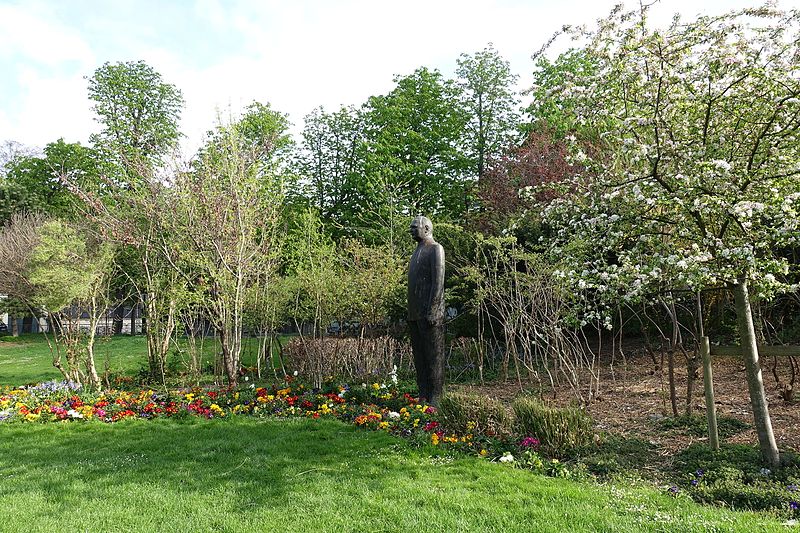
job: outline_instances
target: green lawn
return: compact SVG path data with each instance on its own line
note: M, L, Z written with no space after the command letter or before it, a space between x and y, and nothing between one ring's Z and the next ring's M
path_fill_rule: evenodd
M0 386L4 385L15 386L55 379L60 380L62 376L52 364L52 356L45 338L42 334L26 334L18 337L0 336ZM95 349L96 364L100 372L104 371L107 363L112 373L133 374L147 365L147 352L145 337L120 335L98 339ZM241 360L245 366L254 366L257 349L257 338L246 338ZM212 361L217 345L215 338L206 338L203 348L204 360ZM180 358L173 353L170 357L179 359L173 362L182 369ZM284 337L284 343L289 337Z
M673 498L651 489L581 483L542 477L473 457L448 458L410 449L406 442L379 432L368 432L334 421L256 419L242 417L226 420L132 421L109 425L94 423L0 425L0 526L0 531L161 531L333 531L556 531L765 531L782 529L779 523L755 515L696 505L683 497Z

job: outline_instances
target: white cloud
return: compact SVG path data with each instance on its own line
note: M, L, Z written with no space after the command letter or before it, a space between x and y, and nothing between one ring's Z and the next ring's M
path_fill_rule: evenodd
M83 34L72 24L55 16L53 2L4 3L0 5L0 63L12 65L4 74L16 79L17 93L0 97L0 140L13 139L28 144L42 145L60 137L84 141L96 126L92 119L84 77L105 61L144 60L184 92L187 104L182 123L187 151L195 149L215 121L217 110L239 110L254 100L271 103L278 111L289 113L297 132L302 125L302 117L320 104L331 110L343 104L361 104L371 95L387 93L393 86L392 75L409 73L421 66L441 69L445 75L451 75L459 54L480 51L491 41L520 77L520 87L526 87L533 67L530 57L562 24L592 23L609 12L616 0L589 2L581 0L545 1L408 0L402 3L359 0L326 1L322 0L268 1L198 0L173 24L199 28L193 42L176 43L174 50L162 39L155 43L156 28L146 27L147 21L158 21L154 3L138 3L124 15L138 14L142 20L116 20L112 7L87 13L92 35ZM654 18L664 24L676 10L690 18L703 8L713 13L750 4L752 0L717 0L700 4L689 0L666 0L654 6ZM209 57L192 55L193 45L213 43L216 53Z
M52 12L45 3L32 2L18 5L10 4L0 5L0 58L18 57L25 62L34 62L51 68L69 61L77 61L82 68L92 65L94 61L94 54L85 40L74 30L54 19Z

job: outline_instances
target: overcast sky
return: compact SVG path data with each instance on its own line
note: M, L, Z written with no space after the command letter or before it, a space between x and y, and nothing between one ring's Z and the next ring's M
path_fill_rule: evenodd
M238 111L256 99L288 114L298 131L305 115L320 104L332 111L340 105L360 105L370 96L389 92L394 74L408 74L421 66L437 68L450 77L460 54L481 51L490 41L520 77L521 88L530 83L531 55L563 24L590 24L607 14L618 0L407 0L403 2L374 0L0 0L0 141L9 140L40 147L61 137L70 142L87 143L89 134L97 129L87 95L87 76L105 62L144 60L185 93L186 106L180 127L186 136L184 149L191 152L214 123L218 109ZM653 18L664 23L677 11L687 18L758 4L760 0L662 0L654 7ZM799 7L800 0L781 0L780 8Z

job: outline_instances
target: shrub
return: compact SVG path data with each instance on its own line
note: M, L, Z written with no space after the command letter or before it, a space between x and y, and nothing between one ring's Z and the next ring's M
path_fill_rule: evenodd
M374 379L375 375L386 379L393 371L396 364L401 372L407 370L410 366L412 359L410 348L407 344L387 336L375 338L333 338L311 339L295 338L286 345L285 352L291 369L311 379L316 387L320 387L327 377L333 376L349 380Z
M514 401L512 405L515 416L515 429L519 434L534 436L538 438L543 449L553 455L562 456L586 446L593 442L593 424L589 415L579 408L559 408L546 406L540 400L530 397L520 397Z
M450 393L442 397L439 408L439 415L442 425L449 431L463 434L470 433L492 436L510 436L512 429L512 420L502 403L498 401L485 396L465 393Z

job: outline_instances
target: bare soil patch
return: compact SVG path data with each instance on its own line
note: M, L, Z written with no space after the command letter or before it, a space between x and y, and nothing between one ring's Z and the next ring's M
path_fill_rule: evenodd
M607 361L601 367L600 393L597 398L587 403L586 408L594 419L598 430L628 437L637 437L648 441L660 455L667 457L695 442L707 442L707 435L684 428L665 428L673 415L670 404L667 369L658 370L648 356L640 355L628 358L623 366L617 360L613 366ZM743 363L735 358L717 357L713 363L715 399L718 419L729 417L745 423L746 427L720 440L730 443L757 444L757 436L752 424L752 416ZM763 379L769 402L769 409L776 439L781 449L800 450L800 410L797 403L783 401L771 371L773 360L767 357L762 363ZM540 387L538 383L522 382L522 389L517 380L475 385L453 385L454 389L482 394L510 403L515 396L525 392L540 391L544 401L551 404L568 405L576 401L576 395L566 386L556 389L555 399L549 387ZM685 414L687 373L683 357L677 355L675 369L679 414ZM696 377L692 404L694 415L705 416L702 367ZM779 361L779 370L783 366L788 368L788 361Z

